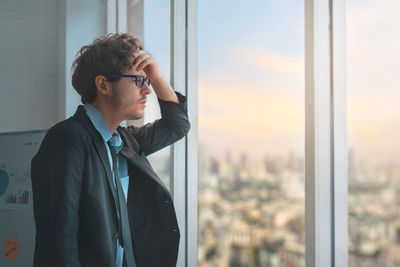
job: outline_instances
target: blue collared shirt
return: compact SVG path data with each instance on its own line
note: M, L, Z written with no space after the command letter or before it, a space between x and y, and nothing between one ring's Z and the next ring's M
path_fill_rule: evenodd
M129 178L126 158L122 157L119 153L123 146L123 142L118 132L116 131L111 135L108 127L104 119L99 111L93 106L89 104L85 104L84 108L88 116L96 129L100 134L104 142L105 147L107 151L108 157L113 175L114 186L116 186L115 176L113 170L113 163L111 153L107 143L111 138L111 145L113 145L116 151L117 155L117 165L123 190L124 192L125 200L127 200L128 188L129 182ZM117 242L116 265L118 267L122 267L123 255L123 247L120 246L119 242ZM117 207L119 208L119 203L117 198L116 203ZM118 217L119 214L117 209Z

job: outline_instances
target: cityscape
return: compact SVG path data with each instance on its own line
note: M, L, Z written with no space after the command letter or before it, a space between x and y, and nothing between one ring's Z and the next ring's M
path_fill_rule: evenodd
M293 267L305 266L304 171L304 158L289 152L285 158L275 158L266 156L258 162L250 161L246 153L235 155L228 151L222 158L206 157L200 150L199 175L199 245L198 258L200 267L240 267L270 267L274 266ZM349 152L349 267L400 266L400 215L397 207L400 202L400 165L393 163L382 166L372 167L367 162L357 161L354 152Z
M259 162L250 161L247 154L233 155L229 150L223 158L205 158L200 156L199 169L199 249L198 254L200 267L215 266L221 267L228 266L246 266L250 267L263 266L305 266L304 252L305 248L304 215L304 161L293 153L289 153L286 159L266 157Z

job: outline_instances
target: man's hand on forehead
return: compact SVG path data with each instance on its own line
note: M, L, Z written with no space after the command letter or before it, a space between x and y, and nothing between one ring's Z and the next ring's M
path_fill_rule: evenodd
M135 56L133 68L137 70L139 72L144 71L149 79L151 80L153 79L157 79L159 75L161 75L156 62L152 55L146 51L142 50L141 50L134 53L134 58Z
M134 53L133 56L135 57L132 69L140 73L144 71L148 79L150 79L152 86L154 90L157 95L157 97L165 101L171 101L175 103L179 103L179 99L171 86L163 76L159 69L155 60L149 52L141 50Z

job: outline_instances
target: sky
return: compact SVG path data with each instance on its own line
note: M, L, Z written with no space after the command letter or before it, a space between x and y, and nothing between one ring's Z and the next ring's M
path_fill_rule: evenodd
M228 149L234 154L246 153L253 160L260 160L266 155L277 157L285 157L293 150L301 157L304 153L304 12L303 1L290 0L274 1L250 1L245 3L241 1L208 1L198 1L198 35L199 71L199 135L201 148L210 156L221 157Z
M252 1L245 5L240 1L204 1L199 1L199 109L200 141L209 155L218 154L223 155L226 149L248 153L258 158L268 155L282 157L293 151L299 156L304 157L304 12L303 1L294 0L276 1ZM348 101L348 137L349 145L357 159L372 163L385 163L391 161L399 161L400 143L398 136L400 132L400 83L396 78L399 72L400 40L399 27L400 0L347 0L347 79Z
M357 158L366 162L376 163L380 164L393 161L400 163L400 142L398 137L400 133L400 81L398 77L400 70L399 64L400 54L400 15L400 0L387 0L383 1L373 0L352 0L347 2L347 77L348 99L348 122L349 142Z
M284 157L293 151L300 157L304 157L304 15L304 1L294 0L253 0L248 2L227 0L198 0L199 128L199 138L201 149L210 156L223 156L227 150L237 154L246 153L258 160L266 155L280 157ZM396 78L400 71L398 59L400 59L400 26L400 0L347 0L347 79L348 101L348 143L358 159L370 162L381 163L395 160L400 153L400 142L397 136L400 132L400 82ZM145 2L145 46L156 58L166 76L169 77L170 53L170 5L169 1L149 0ZM149 121L158 116L157 112L148 112L146 117ZM369 155L380 155L373 158Z

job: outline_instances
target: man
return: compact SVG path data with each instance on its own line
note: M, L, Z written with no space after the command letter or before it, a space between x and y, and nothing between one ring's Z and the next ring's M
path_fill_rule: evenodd
M176 266L180 234L174 208L170 194L150 165L146 156L171 144L185 136L190 127L187 115L186 98L173 90L161 74L153 57L142 49L141 40L128 34L113 34L97 39L91 44L82 48L73 64L72 84L81 97L84 106L80 106L72 117L53 126L46 135L38 152L32 160L31 172L36 230L36 243L34 255L34 266L42 267L81 266L109 267ZM142 118L147 96L150 92L150 82L158 98L162 115L161 119L141 127L122 127L118 125L123 121Z

